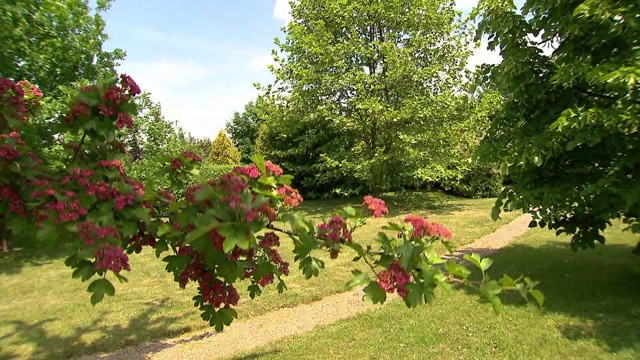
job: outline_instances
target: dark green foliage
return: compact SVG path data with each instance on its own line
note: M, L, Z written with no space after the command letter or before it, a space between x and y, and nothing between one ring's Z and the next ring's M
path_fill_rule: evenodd
M503 109L493 120L487 138L483 141L481 157L492 163L499 162L503 173L511 180L498 200L494 214L498 215L500 209L530 211L534 216L534 224L571 235L573 249L594 247L596 242L605 243L601 232L615 219L621 218L630 225L632 232L640 233L640 115L640 2L633 0L614 1L576 0L565 1L545 0L528 0L520 11L504 0L482 0L477 11L481 18L478 36L485 34L489 36L491 48L499 49L504 60L499 65L485 68L483 86L498 90L505 97ZM540 49L547 47L549 55Z
M231 120L226 123L226 131L230 136L234 146L241 152L241 163L251 163L251 158L256 152L256 143L261 125L264 123L264 115L260 106L264 102L260 97L254 102L252 101L246 104L243 113L235 112Z
M462 178L454 180L441 184L446 190L456 195L469 198L491 198L499 195L503 188L503 177L498 170L480 166L477 166L465 174Z

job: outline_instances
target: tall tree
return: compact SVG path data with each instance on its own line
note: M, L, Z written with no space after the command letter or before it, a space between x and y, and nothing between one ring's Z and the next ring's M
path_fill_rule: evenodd
M484 69L489 82L481 85L492 86L504 95L505 101L499 116L495 117L488 136L483 142L481 156L488 161L500 161L511 182L502 193L494 209L494 216L498 216L501 208L507 210L521 209L534 215L534 224L571 235L573 249L592 247L605 240L601 233L612 220L621 218L629 224L633 232L640 233L640 18L640 3L635 0L610 1L580 0L557 1L549 0L528 0L521 9L516 9L509 0L482 0L476 12L481 18L478 36L488 35L490 48L499 49L503 59L501 64Z
M276 77L275 92L282 97L276 103L303 116L296 118L297 126L283 126L278 139L289 137L292 131L306 130L296 135L302 142L313 139L319 132L328 141L320 152L319 160L328 168L351 174L375 193L394 183L403 175L427 164L423 162L408 164L402 161L407 147L415 147L426 141L431 143L447 136L447 122L452 119L444 113L451 98L463 88L462 74L469 52L467 27L461 22L452 0L354 0L332 1L301 0L291 3L293 20L285 29L285 41L276 40L280 53L277 57L279 66L272 68Z
M241 159L241 155L239 151L235 147L232 142L229 138L224 130L220 130L217 136L212 142L211 148L211 152L208 159L212 164L219 165L235 165L240 164Z
M226 131L229 134L234 145L240 152L242 156L241 161L244 163L251 163L251 157L256 153L256 143L261 125L264 123L265 116L260 107L264 100L259 97L256 101L252 101L246 104L242 113L236 111L231 120L226 123Z

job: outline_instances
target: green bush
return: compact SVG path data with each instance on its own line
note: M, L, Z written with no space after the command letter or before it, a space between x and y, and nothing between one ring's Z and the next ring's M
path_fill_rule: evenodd
M503 187L503 178L499 171L491 168L483 167L475 167L465 174L461 179L444 182L442 185L445 190L455 195L470 198L488 198L497 197Z
M235 165L219 165L206 162L201 165L200 172L198 175L191 176L190 185L205 183L213 179L218 178L223 175L232 171Z

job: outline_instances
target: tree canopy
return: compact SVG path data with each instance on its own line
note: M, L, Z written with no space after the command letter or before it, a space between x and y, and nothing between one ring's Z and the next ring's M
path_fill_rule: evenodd
M495 89L504 96L504 103L498 115L494 117L480 152L482 160L501 162L503 172L510 180L496 203L494 217L498 216L500 209L511 210L521 209L534 215L533 224L572 235L573 248L587 248L606 241L600 232L613 220L621 218L630 225L632 232L640 233L640 17L640 3L634 0L612 1L576 0L560 1L544 0L528 0L521 9L515 8L510 0L482 0L475 14L480 18L478 36L488 35L490 48L499 50L503 60L499 65L484 67L482 86Z
M437 151L448 147L453 139L452 124L460 120L454 112L465 85L464 67L469 53L469 29L454 9L454 2L449 0L322 1L300 0L292 3L292 22L287 25L284 40L276 40L278 66L272 68L277 79L271 90L276 99L273 103L281 114L269 121L270 141L285 147L275 148L272 154L286 166L290 163L296 175L303 174L319 184L331 182L331 177L340 179L339 183L353 181L376 193L396 183L419 176L425 179L433 178L433 172L446 167L448 159ZM308 165L292 159L305 158Z

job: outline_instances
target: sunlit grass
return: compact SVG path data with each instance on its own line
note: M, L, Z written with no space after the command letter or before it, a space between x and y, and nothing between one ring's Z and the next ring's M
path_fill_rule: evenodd
M13 253L0 255L0 359L17 357L30 358L63 358L96 352L110 352L122 347L147 341L175 336L207 327L192 304L194 286L182 291L164 269L164 264L148 251L131 257L131 273L126 274L130 281L126 284L116 284L117 297L106 299L95 307L91 306L85 284L71 278L71 272L64 264L64 257L50 257L32 250L19 250ZM438 193L422 194L403 194L402 199L391 194L385 198L389 204L390 217L372 220L355 234L356 241L369 243L380 227L389 220L402 221L403 216L411 212L427 215L433 220L443 223L454 233L456 244L464 244L492 232L518 215L509 213L503 221L494 222L489 219L493 199L475 200L452 198ZM290 307L316 300L331 294L346 291L345 284L353 267L352 254L344 253L336 260L329 260L327 255L318 255L326 261L327 267L319 277L306 281L294 264L287 280L288 291L281 295L269 287L261 297L251 302L246 293L241 292L242 299L238 307L240 318L245 319L282 307ZM344 205L357 205L362 201L357 199L306 201L301 210L313 218L329 217L331 210ZM283 239L281 249L284 259L291 262L291 244Z
M620 224L606 232L608 245L576 253L570 250L567 237L556 238L552 232L538 229L530 231L511 245L491 257L495 260L490 272L496 276L506 273L517 276L522 273L542 282L539 286L547 298L545 306L541 309L531 304L525 304L518 295L504 297L506 305L501 315L495 315L489 305L472 292L458 291L448 295L441 293L435 304L408 310L401 301L396 300L385 306L310 332L274 343L246 354L246 358L275 359L571 359L640 359L640 258L630 253L638 238L627 232L622 233Z

